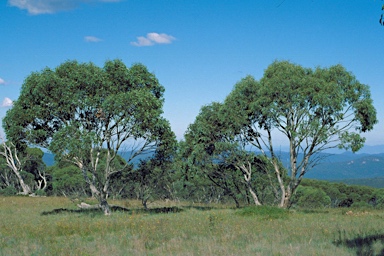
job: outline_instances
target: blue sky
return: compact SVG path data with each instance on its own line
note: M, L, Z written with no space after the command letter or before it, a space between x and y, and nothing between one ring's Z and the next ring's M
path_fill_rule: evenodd
M75 59L81 62L92 62L102 67L106 60L120 58L129 66L140 61L154 73L166 90L165 97L164 115L170 122L177 137L181 139L189 124L193 122L201 107L214 101L222 101L231 91L235 83L249 74L260 80L265 69L275 60L288 60L306 67L327 66L341 64L354 74L359 81L370 86L379 121L374 130L366 135L368 145L384 144L384 107L382 101L384 94L384 50L384 28L379 23L383 1L374 0L335 1L331 0L220 0L60 0L9 0L0 2L0 118L3 118L12 100L17 99L24 79L32 72L41 70L47 66L53 68L65 61Z

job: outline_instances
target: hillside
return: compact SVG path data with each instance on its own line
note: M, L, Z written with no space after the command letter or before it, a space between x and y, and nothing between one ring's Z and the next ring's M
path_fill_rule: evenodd
M356 179L384 177L384 154L358 154L347 153L339 155L333 155L324 159L324 161L315 167L307 173L306 178L329 180Z
M360 153L362 154L346 152L339 154L322 153L317 156L320 160L316 166L309 171L304 178L327 180L335 180L358 179L370 179L378 177L384 177L384 153L376 154ZM282 162L283 166L289 168L289 152L278 152L278 156ZM299 155L298 160L302 159L302 155Z
M374 177L376 178L371 178L353 179L334 180L330 180L330 182L343 183L349 185L354 185L367 186L375 188L384 188L384 177Z

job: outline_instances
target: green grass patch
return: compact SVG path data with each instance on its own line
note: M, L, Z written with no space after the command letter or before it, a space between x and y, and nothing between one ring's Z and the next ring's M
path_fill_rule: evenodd
M154 255L301 255L365 255L358 253L372 252L378 256L383 249L382 232L377 228L383 226L384 212L372 209L344 211L339 209L327 209L327 211L314 211L309 214L299 211L290 211L273 207L247 207L235 209L225 205L192 205L176 202L154 202L148 211L142 208L139 201L110 201L114 205L119 205L126 210L114 210L111 216L105 216L99 211L80 211L68 198L52 197L31 198L27 197L0 197L0 255Z

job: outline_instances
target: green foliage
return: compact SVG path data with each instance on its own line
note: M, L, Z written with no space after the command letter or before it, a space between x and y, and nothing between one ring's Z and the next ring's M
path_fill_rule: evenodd
M63 165L63 164L59 165L61 164L51 167L51 171L53 179L52 182L53 189L53 193L57 195L63 195L68 196L75 195L79 196L80 195L86 195L90 193L83 176L79 171L77 167L69 164Z
M57 161L66 160L77 166L82 173L93 194L99 197L101 205L107 209L106 199L110 180L113 174L124 171L126 166L138 155L153 152L166 156L168 148L175 144L175 137L167 120L162 117L164 87L160 85L157 79L144 65L136 64L128 69L121 60L106 61L104 67L100 68L91 63L79 63L75 61L68 61L53 69L47 68L39 72L35 72L28 76L23 85L19 98L8 112L3 120L3 126L8 139L17 143L18 148L28 144L32 144L47 148L56 155ZM117 167L114 163L120 150L127 143L131 146L132 156L125 165ZM104 154L104 170L99 164L100 154Z
M351 208L369 209L371 209L374 207L366 202L360 201L358 202L354 202L351 206Z
M233 129L226 119L226 110L222 104L215 102L202 107L194 123L189 126L185 136L185 142L180 143L179 154L180 167L184 169L186 180L200 185L200 190L206 190L206 193L210 193L209 198L215 197L230 198L239 206L241 201L249 204L252 201L257 204L252 192L257 191L254 193L264 201L262 203L273 204L276 197L276 192L274 186L278 185L273 177L273 169L268 160L251 152L247 151L241 138L235 136Z
M378 189L374 191L373 196L373 200L371 202L374 207L380 209L384 209L384 189L382 188L383 189Z
M42 179L41 175L44 175L46 167L45 162L44 164L43 158L44 152L39 148L35 148L27 147L25 151L22 155L24 159L23 161L22 170L26 172L25 175L25 182L27 182L32 187L36 186L39 182L44 182Z
M238 195L239 191L238 187L243 187L241 183L241 176L237 174L227 156L232 156L237 154L238 150L236 144L227 140L226 132L226 128L222 123L220 113L221 103L213 103L202 108L194 123L189 126L185 136L186 140L181 145L179 153L179 158L185 170L185 179L200 186L199 190L205 190L209 198L217 198L221 196L232 198L239 207ZM212 185L218 188L212 190Z
M318 208L329 207L331 204L331 199L323 190L311 187L304 186L299 186L295 194L292 199L292 204L298 207L307 208Z
M280 179L281 195L281 206L288 206L291 197L306 173L319 160L315 155L326 148L336 147L358 151L363 145L365 140L360 133L370 131L377 122L376 111L373 105L368 86L360 83L353 75L340 65L323 68L310 69L285 61L275 61L265 70L262 80L256 81L253 77L248 76L241 80L226 99L224 105L227 112L226 120L231 123L233 131L266 155L270 154L272 161L277 158L273 145L275 131L280 133L288 139L290 147L290 178L286 179L275 163L276 176ZM300 154L304 155L301 159L297 158Z
M37 196L46 196L47 194L44 190L40 189L39 189L35 191L34 190L34 194Z
M12 186L7 186L9 187L6 187L2 189L0 189L0 195L5 196L12 196L17 194L18 192L16 188Z
M131 180L134 184L134 191L138 199L140 199L145 209L147 209L148 202L161 199L171 199L173 196L169 186L172 181L170 169L170 162L166 163L162 162L157 162L156 159L149 159L151 160L141 161L138 168L132 171L130 176Z
M383 188L384 186L384 177L377 177L375 178L368 178L350 179L346 179L338 180L338 182L342 182L342 183L350 185L354 185L367 186L375 188ZM370 168L369 168L370 170L372 169Z
M356 207L369 208L373 207L379 209L383 207L384 197L384 189L376 189L371 187L356 185L349 185L341 183L336 183L327 181L315 180L304 179L300 187L295 196L293 201L292 201L294 205L297 204L300 195L302 195L302 190L318 190L322 191L330 198L331 202L330 207ZM307 207L305 202L302 207Z
M47 185L44 180L45 176L45 170L46 166L42 159L43 155L43 151L38 148L24 147L19 149L15 148L14 144L8 142L4 145L7 145L9 150L7 154L3 153L5 154L0 155L0 187L7 187L11 186L17 189L17 190L25 192L21 185L20 180L20 176L23 181L21 182L25 184L32 190L31 192L36 189L42 188L41 186ZM14 166L10 166L7 162L9 160L10 164L13 160ZM8 154L11 152L12 156Z

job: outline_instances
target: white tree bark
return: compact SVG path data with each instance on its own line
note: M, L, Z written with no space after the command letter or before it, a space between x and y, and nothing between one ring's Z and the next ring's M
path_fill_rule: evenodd
M38 182L37 187L38 190L44 190L47 186L48 182L47 184L47 179L45 173L42 174L39 170L38 173L40 177L42 179L37 181Z
M32 193L31 189L24 181L21 174L22 170L22 165L20 159L18 158L17 151L16 147L11 143L8 143L12 146L7 145L3 138L1 136L0 139L2 140L2 144L1 145L3 150L0 153L0 155L4 156L6 160L7 165L15 174L16 175L21 187L23 191L21 194L27 195ZM14 150L11 149L13 148Z
M259 206L262 205L259 200L257 195L252 188L251 183L252 169L251 164L252 163L248 162L248 168L243 164L240 166L236 166L237 169L240 169L243 173L245 181L249 191L251 194L254 201L255 205Z

